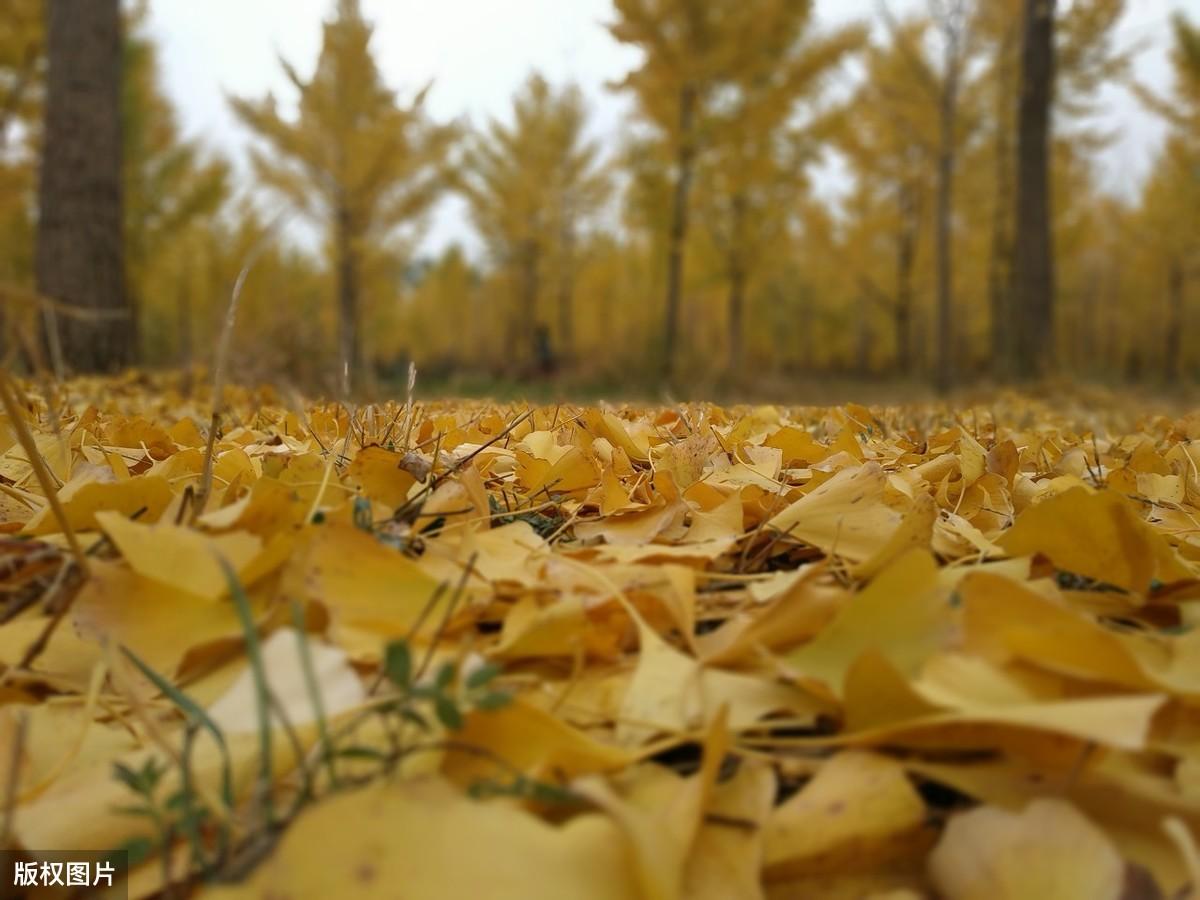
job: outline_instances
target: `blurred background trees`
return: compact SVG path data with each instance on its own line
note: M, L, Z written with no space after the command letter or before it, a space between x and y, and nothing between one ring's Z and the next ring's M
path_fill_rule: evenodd
M1130 80L1132 52L1115 35L1129 0L922 0L837 31L816 20L810 0L614 0L608 32L641 55L614 89L633 101L620 141L602 141L581 89L531 74L513 98L511 112L485 123L435 121L425 108L428 86L385 83L359 2L332 0L317 59L283 64L294 98L230 98L253 141L251 183L177 123L141 3L125 4L91 88L103 101L71 97L97 124L67 126L59 89L66 67L101 62L95 45L83 56L67 50L72 32L54 27L79 0L0 0L0 353L45 365L57 334L64 366L75 370L206 363L235 279L256 246L260 254L246 281L233 355L244 378L284 375L301 384L335 388L343 376L401 382L411 360L431 379L554 377L577 383L750 384L826 374L950 384L1055 373L1177 382L1200 377L1197 298L1200 281L1200 32L1195 21L1174 24L1173 89L1154 92ZM1113 88L1133 91L1169 125L1168 136L1141 190L1114 197L1101 187L1095 159L1110 137L1090 124L1098 95ZM425 222L437 202L450 194L462 197L485 252L419 250ZM108 185L83 206L64 179L69 173ZM831 165L843 170L844 188L834 197L813 187ZM320 238L294 240L292 222L312 222ZM83 14L114 16L115 0L101 0ZM96 316L70 316L77 308L117 311ZM108 256L77 249L94 239Z
M314 74L306 81L287 61L280 61L299 96L299 111L291 122L280 115L274 96L258 102L235 98L231 101L239 117L267 144L253 153L254 172L264 185L280 194L299 211L317 220L325 230L326 258L336 277L338 355L351 375L363 372L363 305L371 291L370 274L387 267L397 229L420 220L444 186L448 152L456 129L431 123L424 109L425 87L404 105L384 83L370 51L371 27L363 18L358 0L337 0L336 14L324 27L321 51Z
M197 231L223 205L230 192L228 164L205 153L197 141L181 138L174 109L159 87L158 49L145 33L146 1L142 0L126 15L120 76L123 209L126 287L132 312L134 351L138 359L148 359L156 349L161 351L174 324L187 314L191 299L170 290L153 289L164 273L189 261L196 249ZM193 348L179 348L188 357Z
M611 191L607 174L600 165L598 144L586 138L587 113L581 91L571 85L557 92L541 76L534 73L514 99L511 125L493 119L484 132L470 136L457 176L459 189L467 199L473 221L487 246L492 264L509 280L514 295L502 330L508 350L517 363L542 369L550 360L538 359L540 340L553 322L554 346L561 357L572 355L575 344L575 286L582 257L578 250L592 219Z

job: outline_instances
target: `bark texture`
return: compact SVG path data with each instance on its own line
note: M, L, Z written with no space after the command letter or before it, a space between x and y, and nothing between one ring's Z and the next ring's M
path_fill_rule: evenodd
M57 334L65 364L76 371L113 371L131 363L136 334L124 276L121 165L121 131L119 101L121 69L121 20L118 0L46 0L48 66L35 267L39 293L57 303L45 318L51 348Z
M1017 212L1012 294L1019 313L1015 360L1018 376L1030 377L1042 374L1050 367L1054 348L1054 306L1055 288L1050 177L1051 123L1055 70L1055 0L1025 0L1017 143Z

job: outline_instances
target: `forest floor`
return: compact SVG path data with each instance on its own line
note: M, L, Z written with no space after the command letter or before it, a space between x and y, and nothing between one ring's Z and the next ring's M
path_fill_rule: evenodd
M126 851L129 896L309 897L518 898L1094 898L1200 896L1200 418L1177 401L1093 392L998 393L900 405L527 404L519 401L447 400L285 404L273 390L229 389L215 417L209 394L183 395L171 377L85 378L49 389L0 377L6 408L0 420L0 778L6 844L24 851Z

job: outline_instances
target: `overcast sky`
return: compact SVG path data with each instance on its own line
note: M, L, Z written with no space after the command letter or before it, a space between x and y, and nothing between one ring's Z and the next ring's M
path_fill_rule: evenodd
M433 116L446 119L463 116L478 126L492 116L506 116L512 95L532 68L555 82L573 80L584 88L593 108L592 132L609 146L615 145L628 111L627 100L604 89L605 83L619 78L638 61L638 53L613 41L602 25L612 19L611 0L363 0L364 13L377 25L373 48L389 86L404 92L434 79L428 102ZM254 97L273 91L284 103L292 98L277 59L281 54L303 73L310 72L319 51L321 21L332 10L332 0L152 0L150 28L161 45L166 90L177 106L184 131L221 150L243 166L249 136L229 112L225 93ZM1146 171L1163 136L1163 125L1121 90L1105 92L1102 123L1117 132L1118 139L1101 160L1106 183L1113 189L1131 194ZM1169 85L1169 17L1176 9L1200 19L1200 0L1126 0L1129 10L1118 28L1120 45L1146 44L1136 63L1140 79L1165 90ZM434 251L456 240L475 247L461 201L447 200L436 211L424 247ZM817 0L817 21L825 26L874 15L878 0ZM832 170L817 188L834 196L842 179ZM892 9L901 10L914 1L892 0Z

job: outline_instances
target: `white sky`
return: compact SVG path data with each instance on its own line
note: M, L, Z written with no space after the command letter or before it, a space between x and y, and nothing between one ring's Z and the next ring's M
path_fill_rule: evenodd
M366 16L375 23L374 51L389 85L402 92L434 80L428 103L433 116L446 119L463 116L479 126L492 116L506 117L512 95L533 68L555 82L574 80L591 100L593 134L614 147L627 113L627 100L605 89L605 83L620 78L638 59L638 53L615 42L602 26L612 18L611 0L362 0ZM321 22L334 6L332 0L151 0L150 28L160 44L165 88L177 106L183 129L236 160L242 173L249 136L229 112L225 93L255 97L272 90L285 102L292 98L277 59L281 54L303 73L310 72L319 51ZM1108 187L1129 195L1147 170L1164 132L1161 123L1124 92L1113 88L1102 96L1105 111L1100 122L1119 136L1100 161ZM1137 59L1137 74L1144 82L1165 90L1170 84L1168 17L1177 9L1200 18L1200 0L1127 0L1129 10L1118 27L1121 46L1142 42L1147 46ZM454 241L476 248L462 202L450 197L437 208L423 247L435 251ZM817 0L817 21L825 26L875 15L878 0ZM835 167L820 177L817 189L834 196L842 180ZM912 0L891 0L895 11L912 5Z

